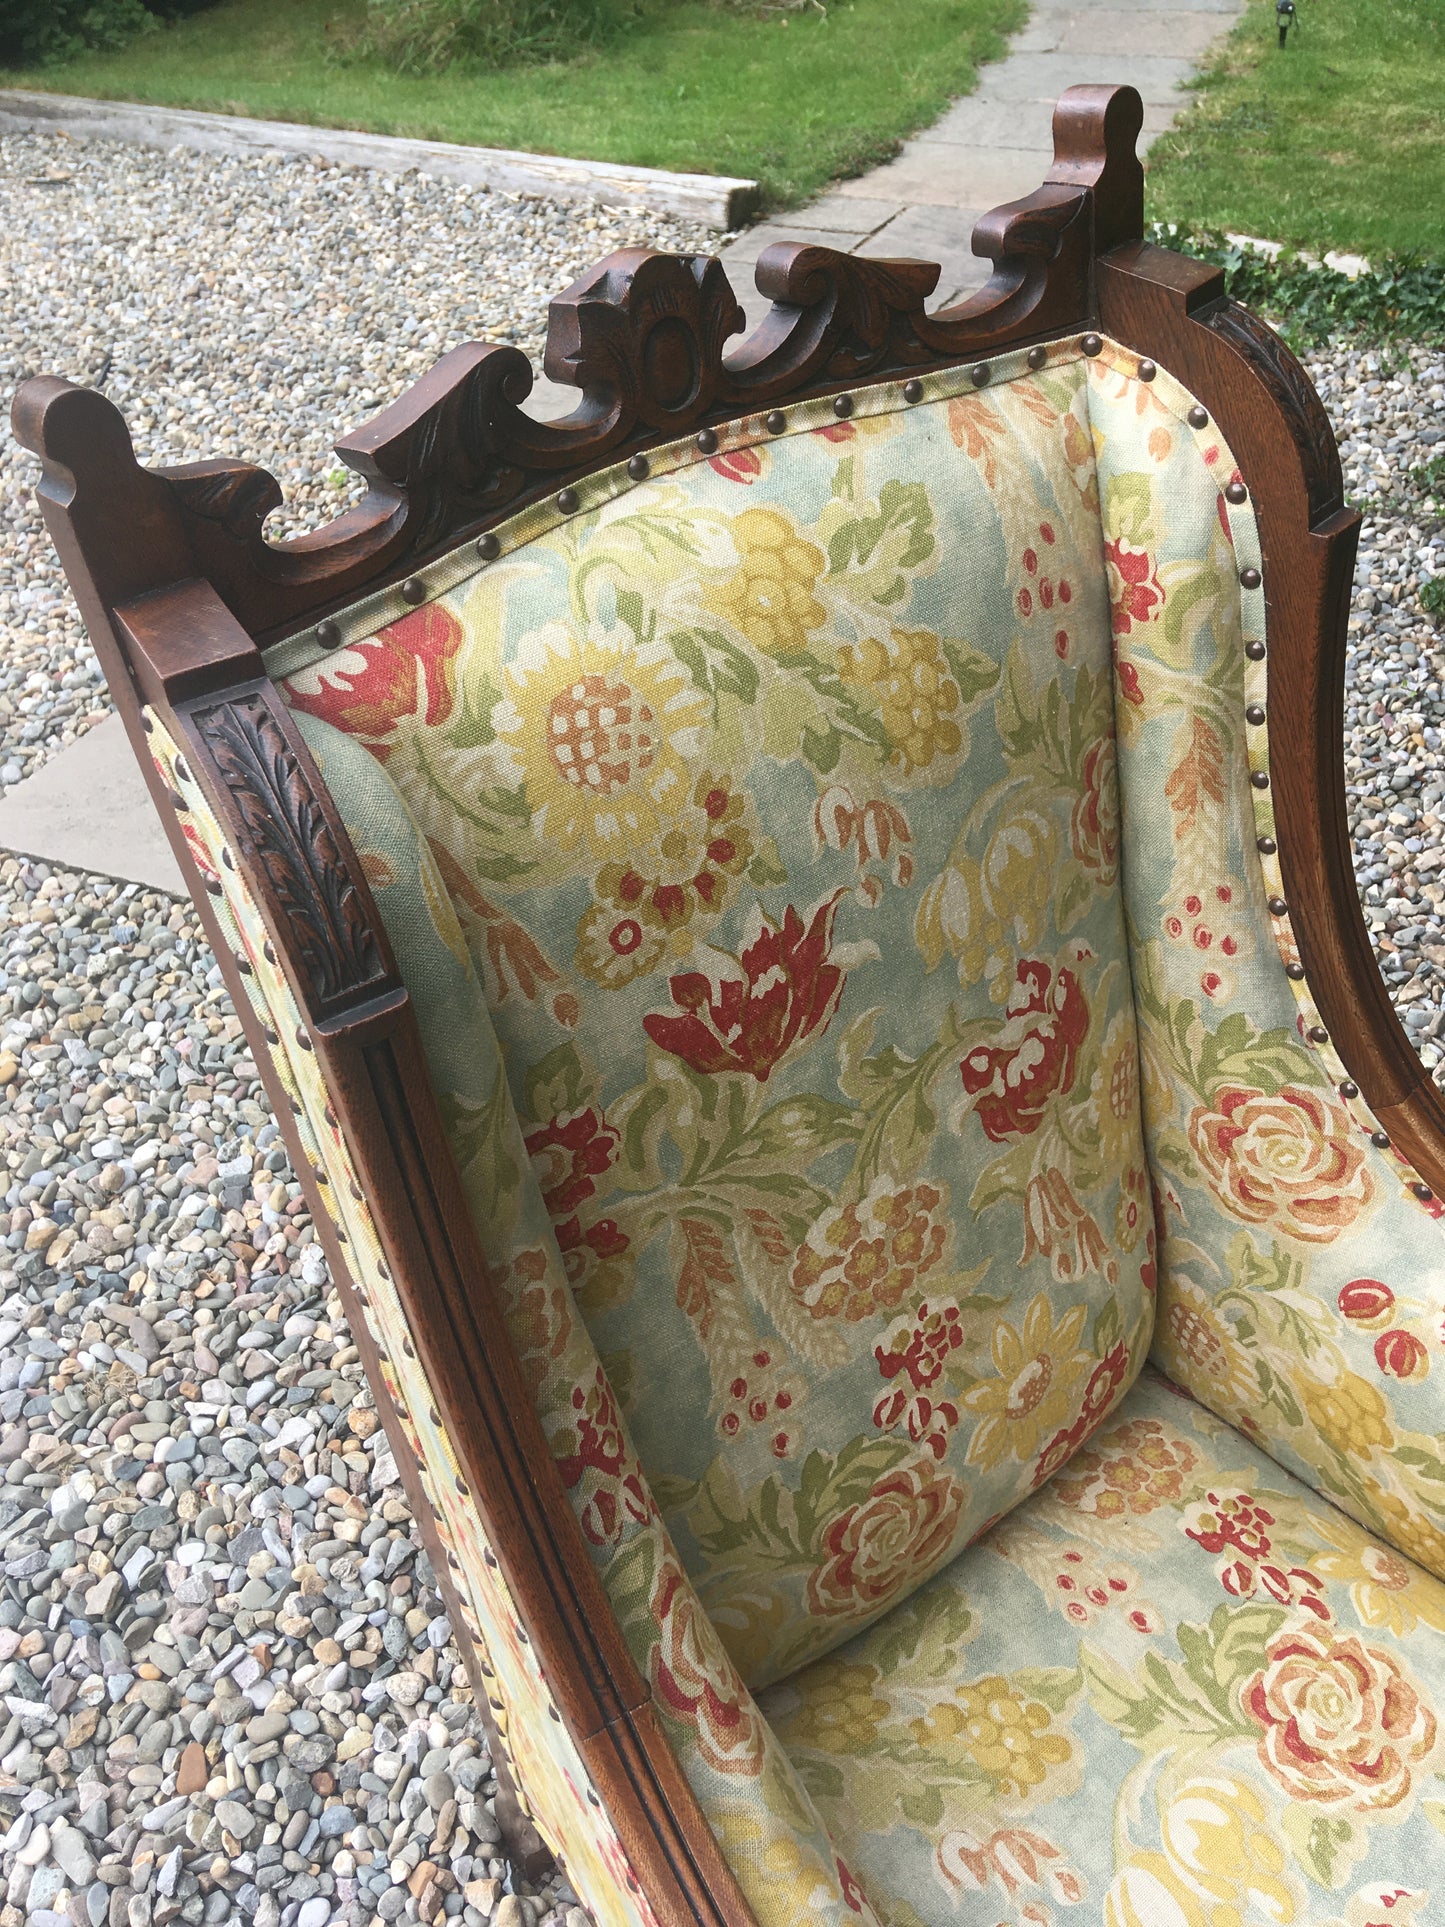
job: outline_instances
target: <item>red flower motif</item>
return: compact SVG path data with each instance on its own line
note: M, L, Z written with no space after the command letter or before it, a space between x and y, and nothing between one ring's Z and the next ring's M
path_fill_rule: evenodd
M1223 1588L1234 1597L1251 1598L1261 1589L1281 1603L1300 1606L1326 1621L1330 1610L1319 1596L1323 1582L1310 1570L1300 1567L1284 1568L1270 1558L1272 1544L1267 1528L1275 1525L1275 1517L1244 1492L1207 1493L1205 1503L1188 1506L1183 1517L1185 1534L1211 1554L1225 1556L1217 1571Z
M337 650L310 669L301 671L287 683L287 694L294 706L368 740L388 735L402 718L417 715L430 728L446 721L454 702L454 659L464 639L461 623L445 606L434 602L417 609L363 641Z
M724 479L745 485L751 485L762 473L763 461L759 452L752 448L738 448L708 458L708 465Z
M1387 1321L1396 1302L1393 1291L1381 1281L1363 1277L1346 1284L1338 1294L1338 1304L1342 1315L1353 1323L1365 1325L1377 1325Z
M680 1057L694 1070L709 1075L731 1070L747 1072L761 1083L796 1044L827 1027L838 1004L846 980L843 968L828 960L835 914L841 891L817 905L806 928L796 908L788 905L781 927L755 909L752 935L737 961L738 969L715 977L695 971L670 978L670 993L685 1015L653 1013L643 1018L643 1029L660 1047Z
M556 1453L556 1461L568 1490L576 1488L590 1472L593 1486L581 1511L580 1520L585 1536L596 1545L609 1545L617 1538L625 1522L644 1523L652 1516L649 1498L624 1437L612 1389L599 1366L590 1387L576 1386L571 1394L574 1414L572 1439L574 1450Z
M1275 1524L1274 1516L1242 1492L1219 1494L1209 1492L1206 1506L1191 1506L1184 1517L1194 1522L1185 1526L1186 1534L1209 1552L1217 1555L1227 1548L1235 1549L1251 1559L1263 1558L1271 1550L1271 1541L1265 1528Z
M1118 684L1126 701L1137 707L1143 707L1144 699L1137 669L1132 663L1120 660L1116 664Z
M1374 1352L1377 1365L1388 1376L1403 1380L1422 1379L1429 1373L1430 1363L1426 1347L1418 1337L1402 1329L1397 1328L1384 1331L1375 1341Z
M598 1220L583 1228L578 1208L596 1193L595 1179L607 1171L615 1159L621 1139L600 1110L592 1106L567 1116L558 1116L524 1138L525 1147L532 1161L569 1275L576 1283L585 1267L585 1251L601 1258L617 1256L630 1242L611 1219Z
M199 834L190 823L182 823L181 828L190 854L204 880L210 883L220 882L221 878L208 848Z
M1127 1345L1121 1340L1096 1365L1086 1385L1080 1412L1072 1424L1056 1433L1043 1447L1033 1475L1032 1485L1035 1490L1066 1464L1094 1433L1113 1409L1129 1369L1130 1355Z
M1116 636L1128 635L1134 626L1148 623L1163 605L1166 593L1158 578L1154 561L1147 551L1135 548L1125 537L1105 544L1105 555L1109 578L1112 627Z
M867 1910L868 1903L862 1889L849 1869L841 1859L836 1859L836 1867L839 1885L845 1902L852 1911L861 1915Z
M1009 999L1004 1043L976 1047L959 1065L966 1093L978 1098L977 1113L986 1134L997 1142L1035 1132L1043 1121L1050 1099L1071 1089L1078 1050L1088 1032L1089 1011L1076 977L1065 967L1056 972L1046 961L1025 959L1017 965L1017 984Z
M1086 1385L1080 1414L1091 1432L1110 1411L1117 1400L1130 1366L1130 1353L1127 1344L1121 1340L1111 1348L1095 1367Z
M594 1179L607 1171L615 1159L621 1141L601 1110L590 1107L567 1116L558 1116L525 1137L525 1147L536 1168L546 1210L554 1220L568 1215L595 1192Z
M933 1311L926 1301L920 1304L916 1313L895 1320L873 1348L883 1379L890 1379L905 1370L915 1390L930 1386L938 1379L950 1352L959 1347L963 1341L960 1310L952 1303Z

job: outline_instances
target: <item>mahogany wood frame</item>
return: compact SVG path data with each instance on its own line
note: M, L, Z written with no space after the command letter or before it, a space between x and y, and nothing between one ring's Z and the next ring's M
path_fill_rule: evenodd
M1185 381L1231 442L1260 518L1272 672L1292 697L1272 719L1271 772L1286 889L1312 992L1352 1077L1429 1186L1445 1187L1445 1107L1397 1023L1375 966L1352 880L1341 761L1344 634L1359 518L1344 507L1339 462L1324 411L1299 365L1265 325L1225 298L1218 271L1143 243L1139 97L1131 88L1077 87L1055 114L1056 161L1037 193L983 217L973 247L995 263L988 286L952 310L925 312L940 270L928 263L871 261L789 243L765 251L756 278L775 305L749 341L724 354L743 320L719 262L630 251L611 256L552 302L545 370L582 390L575 413L547 426L522 412L533 371L517 348L471 344L454 350L390 409L337 444L340 457L371 484L365 501L314 535L273 547L261 527L282 493L266 471L227 460L151 472L137 466L121 415L102 395L50 377L26 382L14 403L15 432L43 460L42 507L111 688L262 1065L265 1044L145 741L140 706L152 705L219 803L228 845L281 940L281 955L472 1492L562 1713L659 1921L741 1927L753 1918L678 1767L608 1605L530 1402L486 1273L423 1061L414 1015L351 842L265 665L264 646L313 627L361 594L398 583L407 600L412 570L541 495L686 432L706 451L711 425L879 378L943 367L1074 330L1103 330ZM270 1091L319 1228L331 1223L282 1089ZM498 1805L512 1853L536 1871L547 1853L508 1790ZM342 1249L323 1237L372 1384L382 1386ZM382 1413L444 1585L447 1575L394 1411ZM487 1683L468 1654L480 1706Z

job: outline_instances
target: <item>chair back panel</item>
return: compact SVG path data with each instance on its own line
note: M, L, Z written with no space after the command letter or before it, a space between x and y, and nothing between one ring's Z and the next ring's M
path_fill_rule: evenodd
M419 605L399 617L395 591L345 612L342 647L290 667L287 699L365 745L419 826L485 987L516 1118L567 1275L677 1546L714 1623L751 1684L784 1674L891 1607L1058 1465L1123 1393L1149 1340L1150 1227L1137 1109L1136 1049L1118 877L1109 607L1083 365L1076 340L995 360L981 386L962 369L858 392L844 415L825 399L652 455L649 469L603 473L497 531L497 557L458 552L405 588ZM432 1040L433 1068L463 1169L498 1170L500 1095L476 1089L461 1029ZM606 1543L623 1523L594 1509L583 1528ZM349 824L364 805L336 789Z

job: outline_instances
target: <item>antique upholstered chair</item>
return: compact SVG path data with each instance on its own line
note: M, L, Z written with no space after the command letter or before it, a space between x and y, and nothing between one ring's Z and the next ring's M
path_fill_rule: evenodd
M545 367L583 394L555 426L528 418L529 365L514 347L464 346L339 451L371 484L362 504L307 540L268 546L271 477L233 462L145 472L111 403L53 378L21 390L17 433L42 458L44 511L264 1070L492 1729L511 1849L530 1865L553 1853L600 1923L1087 1922L1117 1927L1394 1926L1445 1919L1444 1115L1381 990L1352 886L1340 758L1343 637L1356 533L1327 419L1298 363L1206 266L1144 244L1134 91L1084 87L1063 98L1048 182L977 230L995 277L964 306L928 314L935 268L782 246L758 267L771 315L729 354L740 311L716 261L616 254L554 303Z

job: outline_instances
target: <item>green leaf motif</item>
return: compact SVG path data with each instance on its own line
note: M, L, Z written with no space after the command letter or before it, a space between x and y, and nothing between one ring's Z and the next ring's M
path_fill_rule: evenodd
M942 1794L937 1787L925 1786L903 1792L900 1802L901 1810L905 1817L927 1832L932 1833L941 1827L945 1810Z
M1077 1697L1084 1684L1081 1668L1054 1667L1050 1668L1025 1668L1009 1675L1010 1688L1018 1694L1041 1703L1056 1715L1062 1714Z
M514 1147L515 1120L511 1096L500 1063L491 1094L479 1105L454 1092L439 1091L439 1102L445 1127L457 1161L464 1172L475 1166L480 1170L479 1205L483 1220L505 1228L513 1221L522 1172Z
M837 1147L858 1140L865 1121L857 1110L811 1093L801 1093L772 1106L759 1117L747 1133L732 1162L781 1161L790 1169L801 1169Z
M873 579L867 585L872 599L885 605L898 601L906 591L908 574L931 556L935 546L932 510L925 484L891 479L883 484L876 511L844 521L834 529L827 543L830 575L838 576L856 570L867 570Z
M751 656L721 631L697 629L675 631L668 636L669 646L688 672L695 686L712 699L714 721L718 718L721 697L728 694L747 706L756 701L759 685L758 669Z
M1183 1624L1176 1633L1184 1659L1182 1665L1150 1652L1133 1677L1108 1655L1085 1646L1080 1655L1090 1701L1096 1712L1142 1750L1188 1749L1232 1738L1253 1736L1255 1729L1239 1707L1238 1688L1263 1666L1266 1642L1288 1617L1282 1607L1229 1605L1218 1608L1207 1628Z
M869 1658L885 1678L906 1664L910 1683L926 1680L952 1680L957 1677L960 1649L975 1627L975 1618L959 1593L940 1583L910 1597L891 1610L870 1639Z
M1002 674L1001 665L992 657L962 640L942 635L940 644L964 705L971 706L996 687Z
M443 739L455 749L466 750L487 747L494 739L491 717L501 697L500 685L481 671L474 670L464 678L459 679L456 690L457 702L451 718L443 733Z
M539 1125L556 1117L569 1115L597 1102L598 1088L595 1073L584 1064L574 1042L568 1038L528 1068L523 1082L527 1117Z
M1347 1884L1352 1870L1365 1849L1366 1841L1362 1830L1349 1817L1323 1815L1302 1804L1291 1803L1284 1813L1284 1831L1302 1868L1315 1883L1327 1890L1339 1890Z

